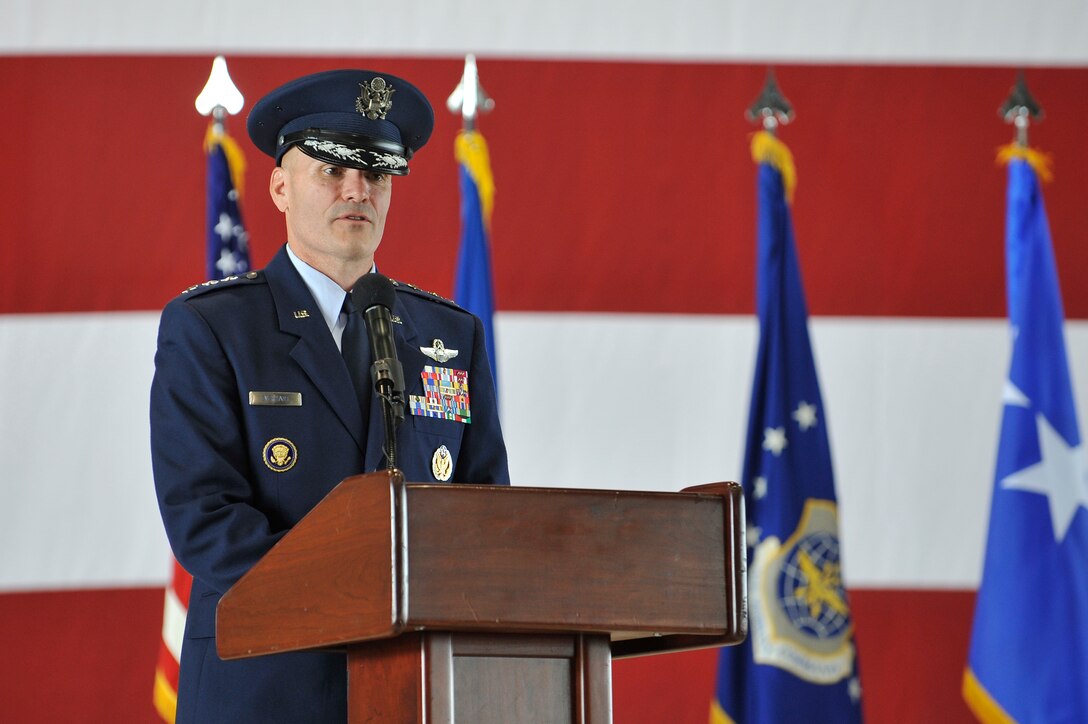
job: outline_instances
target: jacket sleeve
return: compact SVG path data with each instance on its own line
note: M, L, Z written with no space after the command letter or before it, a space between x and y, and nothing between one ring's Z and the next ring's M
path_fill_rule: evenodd
M473 387L470 391L471 398L472 422L466 426L462 442L460 457L457 463L454 482L505 485L510 485L507 455L499 418L498 403L494 382L486 350L483 325L479 319L473 316L474 325L472 359L469 377Z
M186 570L222 594L274 545L283 533L274 531L268 519L259 509L246 450L240 398L234 371L211 327L193 305L177 299L165 307L160 323L150 403L150 424L153 473L159 507L174 555Z

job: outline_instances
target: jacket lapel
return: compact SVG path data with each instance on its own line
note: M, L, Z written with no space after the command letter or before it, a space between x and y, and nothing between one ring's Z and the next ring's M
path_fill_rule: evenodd
M280 331L299 339L290 354L311 381L359 446L360 451L367 450L362 435L362 418L353 384L344 361L314 300L304 282L293 266L283 246L264 270L276 309Z

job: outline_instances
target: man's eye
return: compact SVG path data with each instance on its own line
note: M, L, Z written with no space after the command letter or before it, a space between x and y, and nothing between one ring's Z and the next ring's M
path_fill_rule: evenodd
M322 169L322 173L326 175L339 175L342 171L341 167L333 166L327 166Z

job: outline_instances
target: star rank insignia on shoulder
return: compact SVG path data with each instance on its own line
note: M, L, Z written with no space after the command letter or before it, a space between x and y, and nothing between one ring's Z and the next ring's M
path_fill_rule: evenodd
M256 271L251 271L244 274L228 276L224 278L216 280L211 280L191 286L181 292L181 296L195 296L211 289L220 288L227 286L232 286L241 283L255 281L261 279L261 273Z
M401 281L391 280L396 290L412 293L416 296L440 302L459 310L464 310L456 302L431 291L425 290L413 284Z

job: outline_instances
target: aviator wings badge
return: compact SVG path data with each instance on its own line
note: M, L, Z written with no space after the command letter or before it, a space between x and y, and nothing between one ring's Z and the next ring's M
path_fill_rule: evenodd
M428 357L435 361L443 364L457 356L460 350L446 348L442 340L437 338L433 340L431 347L419 347L420 351Z

